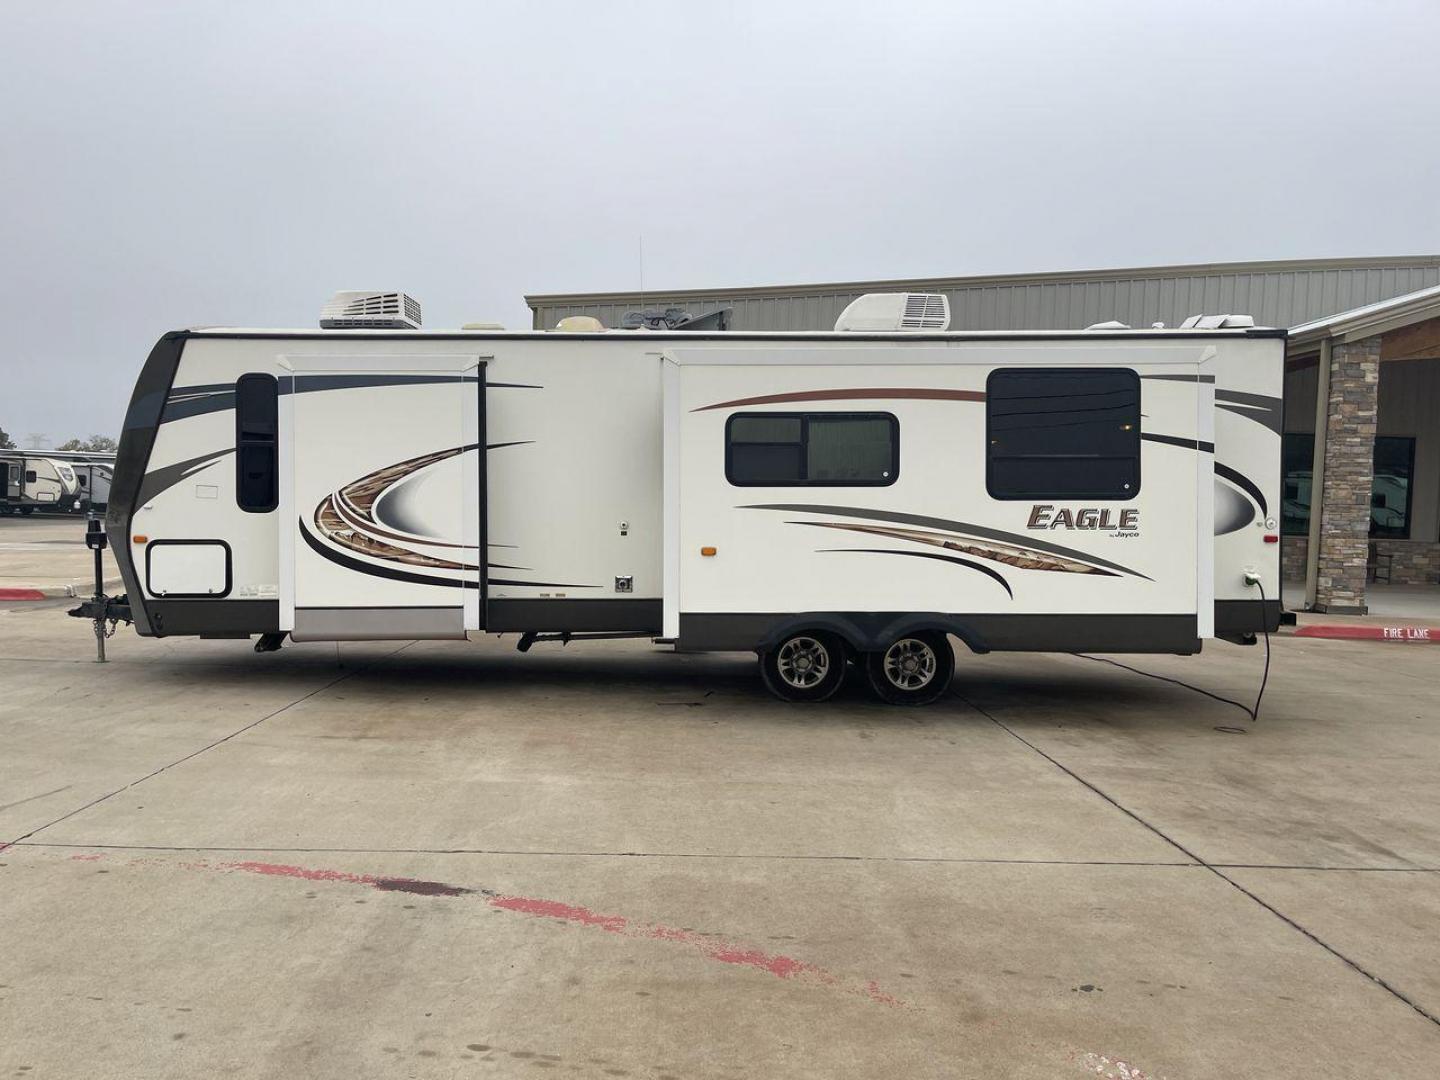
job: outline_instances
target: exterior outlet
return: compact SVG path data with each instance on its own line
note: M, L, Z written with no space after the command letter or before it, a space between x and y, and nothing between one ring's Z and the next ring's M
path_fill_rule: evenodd
M633 593L633 575L626 575L624 576L616 576L614 590L618 593Z

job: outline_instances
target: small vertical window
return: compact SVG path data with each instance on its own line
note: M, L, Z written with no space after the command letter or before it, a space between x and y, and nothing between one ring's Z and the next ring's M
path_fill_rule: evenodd
M993 370L987 382L987 488L992 498L1021 500L1081 498L1127 500L1135 497L1140 487L1140 379L1134 370L1110 368L1031 368Z
M270 512L278 506L278 382L269 374L252 373L241 376L236 382L236 495L238 507L248 512Z

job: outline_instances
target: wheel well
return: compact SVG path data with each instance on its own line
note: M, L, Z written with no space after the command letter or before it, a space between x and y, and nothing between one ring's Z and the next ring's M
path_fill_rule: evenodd
M796 615L772 625L755 647L757 653L768 652L791 635L804 631L828 632L839 637L847 647L857 653L878 651L901 636L929 631L955 636L975 654L988 653L989 648L962 619L941 613L879 613L811 612Z

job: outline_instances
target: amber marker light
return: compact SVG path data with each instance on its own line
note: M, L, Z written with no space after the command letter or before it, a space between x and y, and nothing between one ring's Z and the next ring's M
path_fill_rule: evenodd
M132 536L132 543L137 544L145 544L148 540L148 536L136 534Z
M717 548L710 546L705 546L700 549L700 554L705 557L714 557L717 553Z

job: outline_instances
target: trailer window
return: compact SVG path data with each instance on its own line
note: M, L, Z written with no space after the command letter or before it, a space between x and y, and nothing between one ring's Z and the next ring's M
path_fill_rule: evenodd
M35 470L25 470L25 482L29 484L37 483L37 474Z
M236 380L236 461L237 471L236 494L238 507L249 512L266 512L274 510L278 503L278 471L277 448L278 426L278 383L272 375L251 372Z
M1131 499L1140 488L1140 379L1133 370L1101 368L1001 369L992 372L987 382L987 490L995 499Z
M883 486L893 484L898 475L898 421L889 413L749 413L732 415L726 426L726 479L735 486Z

